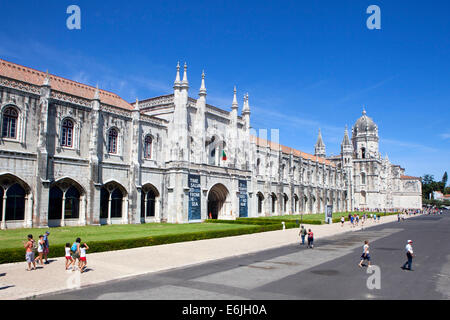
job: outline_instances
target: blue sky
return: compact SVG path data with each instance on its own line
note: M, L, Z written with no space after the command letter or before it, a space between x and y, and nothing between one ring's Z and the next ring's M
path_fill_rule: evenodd
M187 61L189 68L190 96L197 97L202 69L205 69L209 103L230 110L233 86L237 85L241 108L243 93L249 92L253 128L280 129L280 143L312 153L320 126L328 154L339 154L345 125L352 126L365 106L368 114L379 126L381 152L388 155L391 161L406 168L407 174L418 176L429 173L440 180L444 171L450 169L450 1L398 1L331 0L295 1L193 1L59 1L3 1L0 13L0 57L4 59L85 83L115 92L127 100L143 99L172 92L176 61ZM75 3L81 7L81 30L66 29L67 7ZM368 30L366 9L371 3L381 7L381 30Z

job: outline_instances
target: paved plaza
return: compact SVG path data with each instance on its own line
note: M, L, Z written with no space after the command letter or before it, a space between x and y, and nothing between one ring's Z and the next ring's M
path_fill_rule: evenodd
M381 223L367 222L363 231L360 227L352 229L347 221L343 229L339 224L312 226L316 239L316 248L307 250L299 245L298 229L292 229L232 237L187 242L117 251L88 254L88 271L79 277L80 290L70 289L79 283L75 282L77 272L64 271L64 258L52 259L51 264L32 272L25 272L25 262L0 265L0 299L14 299L39 297L47 299L195 299L277 299L328 298L319 294L322 290L331 298L339 298L342 290L335 292L322 289L321 280L330 285L336 281L345 280L345 286L350 288L352 283L364 291L367 274L357 266L363 239L372 241L372 253L375 265L382 259L394 264L397 273L404 257L403 249L407 238L424 238L414 245L428 246L427 241L434 241L433 230L448 227L450 220L449 216L418 216L399 223L395 215L382 218ZM309 288L317 288L317 296L303 292L299 294L291 291L299 287L298 282ZM383 284L387 289L390 270L381 265ZM309 276L299 282L289 278L305 275ZM362 298L378 295L365 289L367 296L356 296ZM415 265L419 266L424 256L420 254ZM210 290L208 286L225 288L223 290ZM433 275L446 273L437 270ZM424 229L422 234L415 229ZM432 245L435 251L440 246Z

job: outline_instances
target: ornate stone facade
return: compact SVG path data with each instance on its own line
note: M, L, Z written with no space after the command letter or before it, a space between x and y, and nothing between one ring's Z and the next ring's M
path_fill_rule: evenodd
M325 158L325 147L320 134L316 148L316 154L312 155L257 137L250 127L250 107L248 94L244 96L243 112L239 115L236 88L229 112L205 103L207 95L204 73L198 99L188 97L189 86L186 64L182 81L178 65L173 94L129 103L112 93L5 61L0 59L1 138L0 143L0 216L2 228L39 227L70 225L162 222L182 223L200 221L210 218L233 219L240 216L258 216L324 212L326 205L333 205L334 211L342 211L364 206L368 208L420 208L420 181L416 178L403 176L404 170L379 157L377 127L360 119L354 127L352 145L346 132L340 157Z

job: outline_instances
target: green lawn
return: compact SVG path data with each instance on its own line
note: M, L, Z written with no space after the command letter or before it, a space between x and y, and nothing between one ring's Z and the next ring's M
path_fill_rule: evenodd
M44 234L46 230L50 231L49 241L51 246L64 244L68 242L72 244L78 236L82 241L88 243L92 241L104 241L120 239L133 239L161 235L183 234L196 232L244 229L253 228L248 225L226 224L214 224L206 223L184 224L154 223L148 224L124 225L91 226L75 227L64 227L44 229L24 229L0 230L0 249L15 248L23 248L22 242L27 239L27 234L32 234L34 239L38 239L39 235Z

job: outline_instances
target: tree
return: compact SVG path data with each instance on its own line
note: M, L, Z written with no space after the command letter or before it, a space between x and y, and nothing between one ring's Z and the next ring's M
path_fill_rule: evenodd
M442 182L444 186L444 188L446 187L448 179L448 175L446 171L445 172L443 176L442 181Z
M429 174L425 174L422 179L422 181L425 186L425 184L427 185L432 183L433 181L434 183L434 176Z

